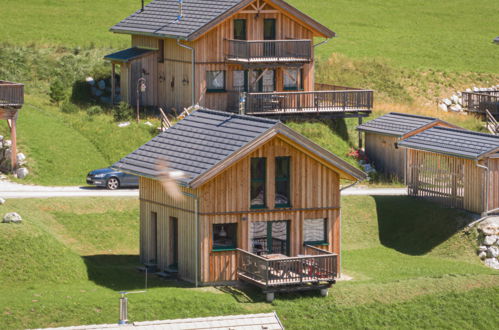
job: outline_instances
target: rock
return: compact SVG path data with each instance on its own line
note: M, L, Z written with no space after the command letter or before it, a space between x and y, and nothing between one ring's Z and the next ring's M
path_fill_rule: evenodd
M469 88L467 88L466 91L467 92L469 93L473 91Z
M143 124L151 127L154 125L150 122L148 121Z
M437 107L443 111L447 112L448 110L448 108L446 104L442 103Z
M483 251L479 253L478 256L481 260L485 260L487 257L487 252Z
M483 244L487 246L491 246L492 245L497 241L498 237L499 236L493 235L488 235L490 236L485 236L484 241L483 239Z
M483 252L487 250L487 246L481 245L483 246L479 246L477 250L479 251L477 252Z
M4 147L7 147L8 148L12 146L12 141L10 140L4 140L3 143Z
M22 168L17 169L16 174L19 179L24 179L29 173L28 169L24 167L20 167Z
M86 79L85 79L88 84L92 86L96 85L95 84L95 80L91 77L86 77Z
M462 97L459 97L458 99L458 103L456 103L462 106L463 105L463 101Z
M474 86L472 90L474 91L472 92L478 92L481 90L479 88L475 87Z
M456 93L458 97L462 97L462 92L459 91Z
M22 162L26 160L26 156L22 153L18 153L17 156L17 162L21 163Z
M0 141L3 141L4 138L1 134L0 137Z
M12 153L10 148L9 148L5 150L4 153L4 158L9 160L11 159L11 155Z
M20 223L22 222L22 218L18 213L14 212L11 212L4 215L2 223Z
M129 122L121 122L123 123L119 123L118 126L119 127L126 127L130 126L131 123Z
M485 265L491 268L495 269L499 269L499 261L495 258L489 258L485 260Z
M478 230L482 232L484 235L488 236L495 235L499 235L499 217L491 217L481 222L478 226Z
M449 110L450 108L451 111L458 112L462 110L462 106L461 106L458 104L452 104L454 105L450 106Z
M459 99L458 95L455 94L451 96L451 101L455 104L457 104Z
M450 99L446 98L441 101L445 104L445 105L450 106L452 105L452 101Z
M0 205L6 204L4 203L7 201L4 201L6 200L0 197Z
M97 84L97 86L100 90L104 90L106 88L106 84L104 80L100 80Z
M499 255L499 247L495 246L492 246L488 248L486 252L487 256L487 257L492 258L497 258Z
M10 172L11 170L11 160L9 159L4 159L0 164L0 170L4 172Z

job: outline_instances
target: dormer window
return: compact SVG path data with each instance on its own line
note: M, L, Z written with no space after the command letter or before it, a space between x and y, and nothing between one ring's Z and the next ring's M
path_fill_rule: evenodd
M276 157L275 160L275 207L291 207L290 181L290 157Z
M266 158L251 158L251 177L250 200L250 206L252 209L265 208L266 206Z

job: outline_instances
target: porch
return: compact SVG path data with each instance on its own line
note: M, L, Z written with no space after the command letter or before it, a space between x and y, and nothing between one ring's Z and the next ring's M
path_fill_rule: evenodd
M309 245L304 245L304 254L293 257L289 257L279 254L257 255L238 248L238 260L237 273L240 280L247 282L262 288L267 295L267 300L272 302L275 292L286 292L312 290L320 290L322 295L327 295L327 290L335 283L338 272L337 264L338 260L338 255Z

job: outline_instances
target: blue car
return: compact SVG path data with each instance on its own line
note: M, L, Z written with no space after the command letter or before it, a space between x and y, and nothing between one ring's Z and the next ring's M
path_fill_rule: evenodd
M87 184L92 185L99 187L104 187L108 189L113 190L117 189L121 187L138 187L139 183L139 179L138 176L133 175L125 173L109 168L105 168L92 171L87 174L86 180Z

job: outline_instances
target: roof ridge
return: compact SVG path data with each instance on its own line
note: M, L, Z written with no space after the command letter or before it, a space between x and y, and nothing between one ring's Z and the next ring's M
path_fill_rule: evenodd
M499 140L499 136L494 135L492 134L479 132L465 129L461 129L453 128L439 126L435 126L429 129L435 129L451 131L458 133L470 134L471 135L481 136L493 138Z
M434 117L423 116L412 114L396 112L390 112L389 114L401 116L416 118L425 119L437 120L441 120L441 119Z

